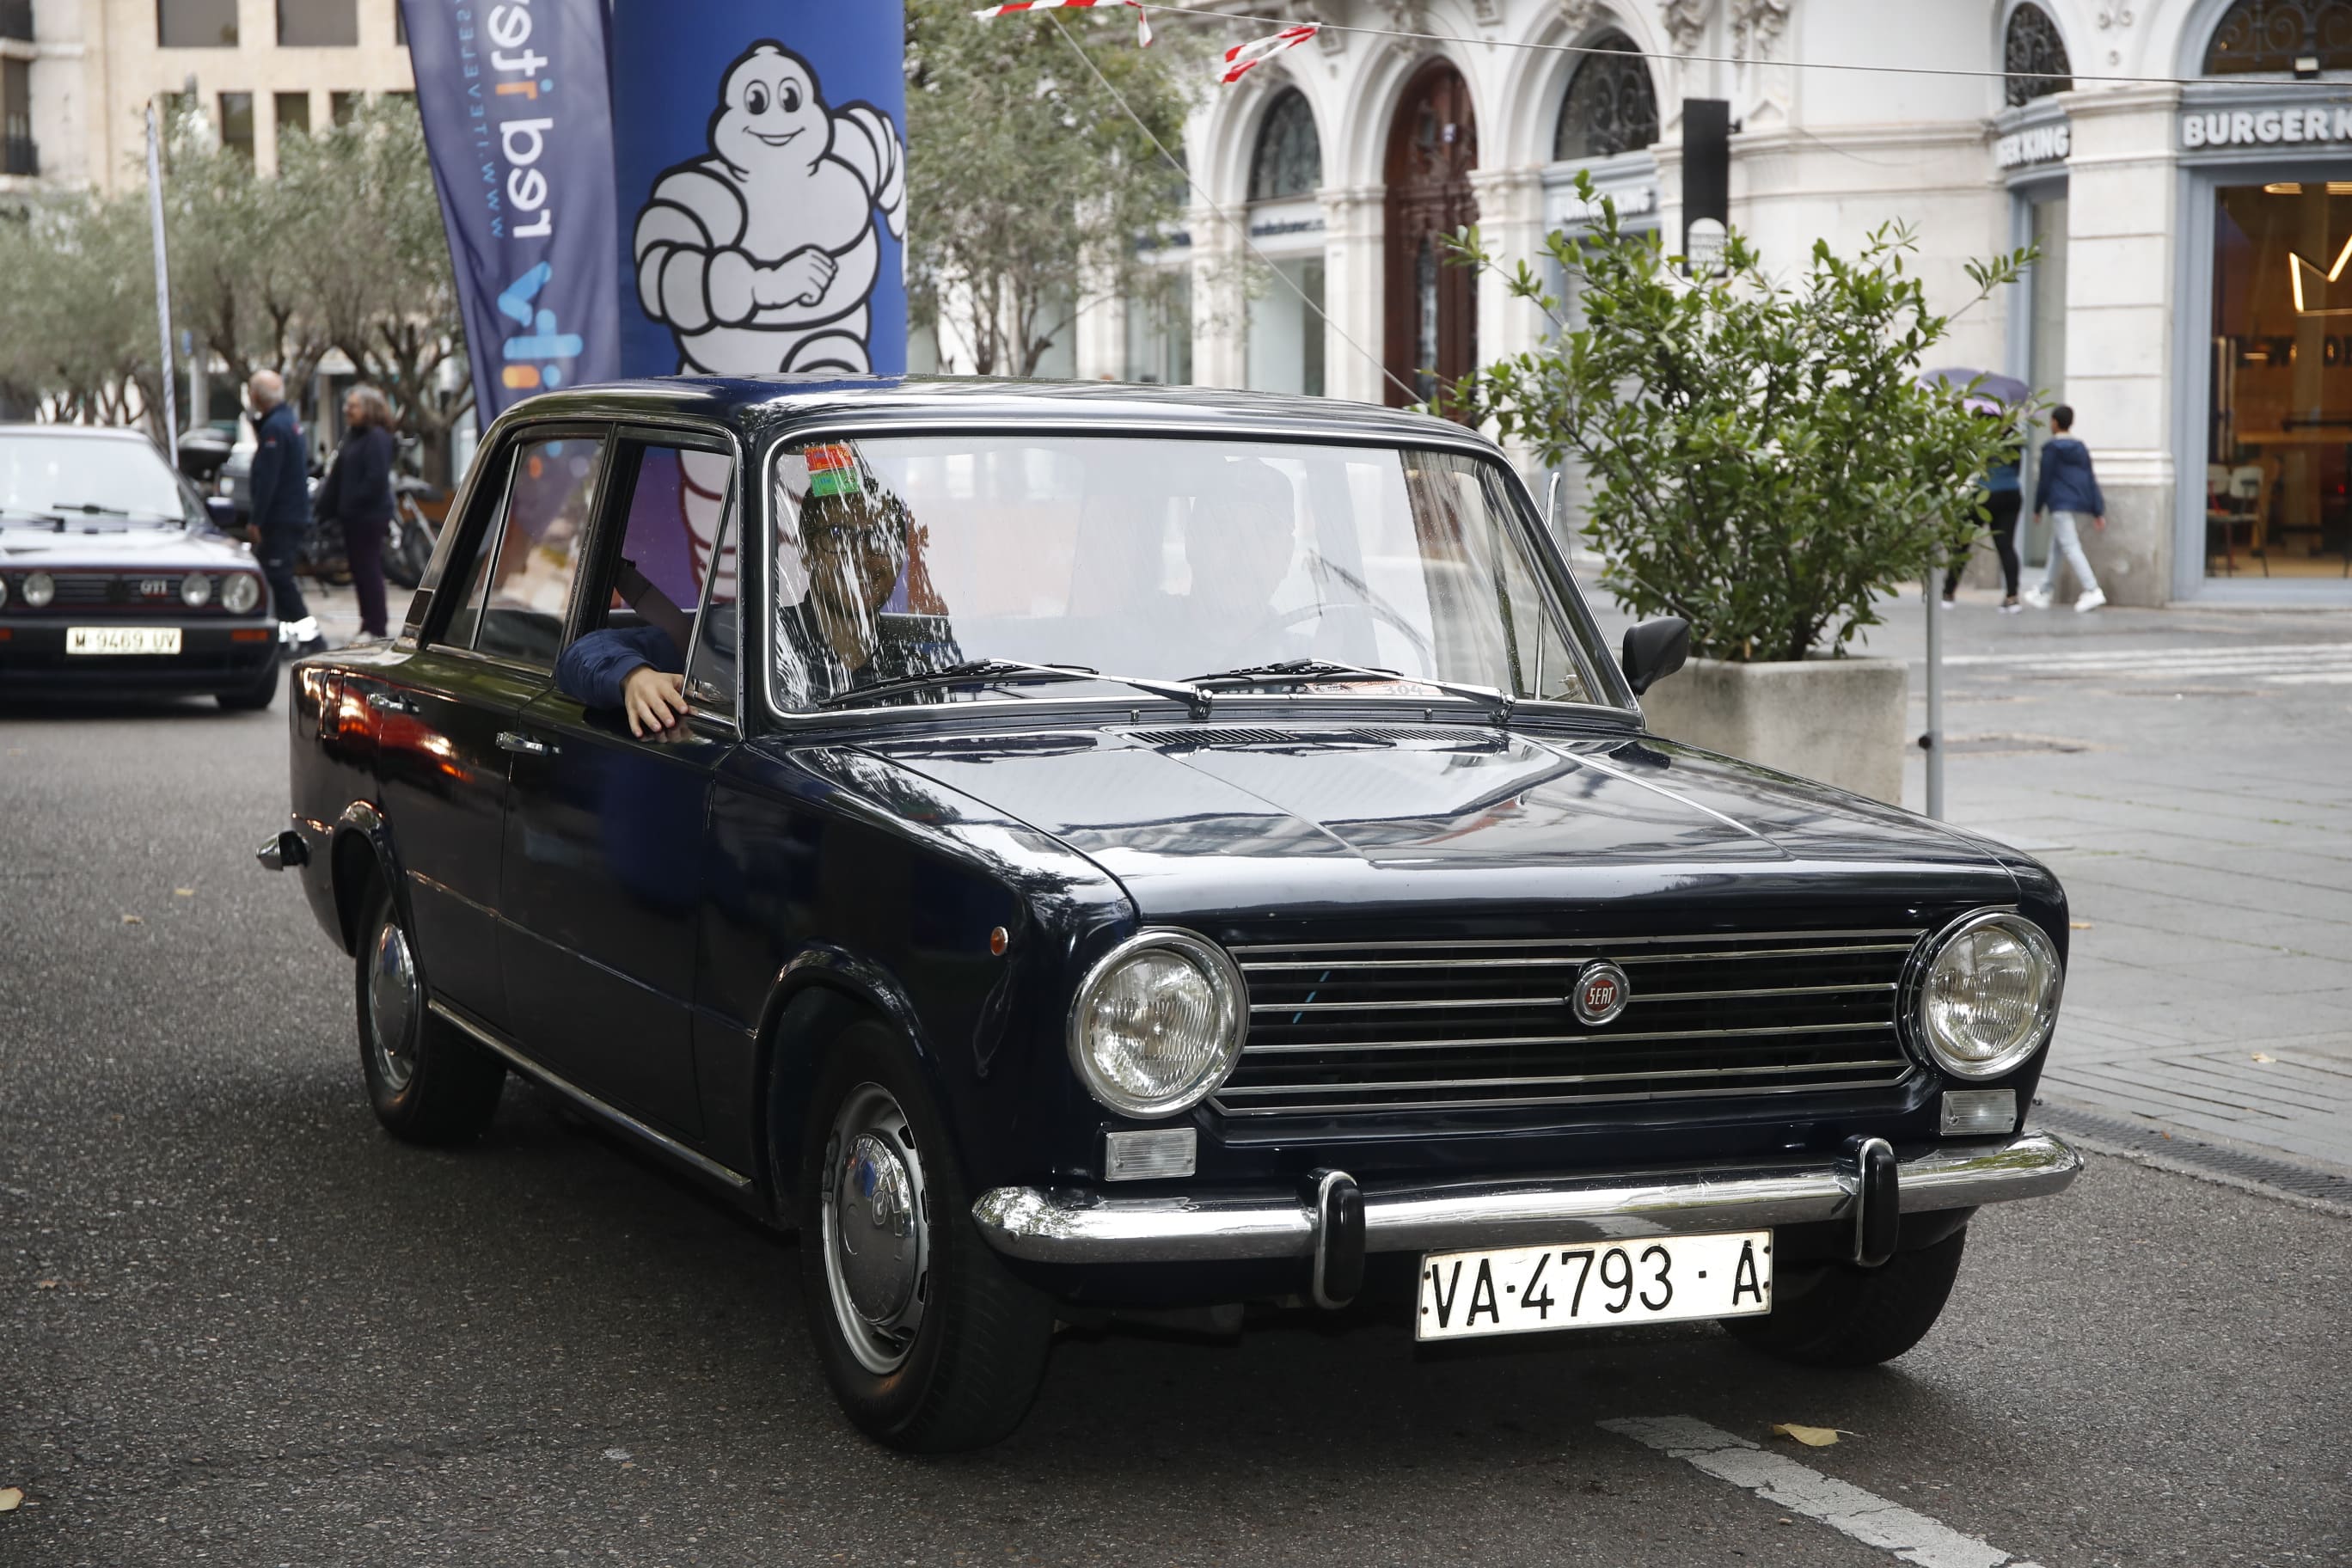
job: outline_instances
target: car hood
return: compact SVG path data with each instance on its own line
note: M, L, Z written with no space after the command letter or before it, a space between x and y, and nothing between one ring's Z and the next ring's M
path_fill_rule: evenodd
M218 571L256 567L249 547L220 535L174 527L101 526L92 529L70 521L64 531L13 523L0 530L0 565L17 570L134 570Z
M1842 892L1870 899L2013 899L2017 888L1994 847L1886 805L1675 743L1638 736L1575 740L1475 728L1371 726L1325 732L1214 728L908 739L864 748L906 771L992 805L1087 855L1120 880L1147 919L1189 919L1384 906L1457 906L1464 898L1536 905L1719 891L1774 903L1833 881Z

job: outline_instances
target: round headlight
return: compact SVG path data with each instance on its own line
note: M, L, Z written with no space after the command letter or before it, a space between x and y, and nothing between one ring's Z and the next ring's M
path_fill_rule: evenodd
M1921 984L1918 1017L1922 1037L1938 1066L1964 1079L1991 1079L2015 1069L2046 1042L2053 1026L2063 977L2053 946L2041 928L2018 915L1990 910L1963 918L1944 932Z
M224 608L231 614L242 616L254 610L259 604L261 594L259 581L249 574L236 573L225 577L221 592L221 601Z
M211 601L213 591L213 582L207 575L200 574L191 574L183 579L179 594L185 605L191 608L201 608Z
M1069 1049L1075 1066L1095 1099L1112 1110L1135 1117L1159 1117L1186 1110L1215 1090L1239 1059L1248 1016L1244 983L1232 959L1217 945L1183 931L1147 931L1127 940L1095 965L1080 986L1069 1023Z
M23 579L22 593L26 606L37 609L43 608L51 603L55 595L55 584L51 576L44 572L34 572Z
M7 600L8 595L7 580L4 577L0 577L0 605L5 605Z

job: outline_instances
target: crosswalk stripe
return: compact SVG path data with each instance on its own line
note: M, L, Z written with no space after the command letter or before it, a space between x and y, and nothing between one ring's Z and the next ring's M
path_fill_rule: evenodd
M1948 668L2015 668L2091 674L2122 672L2229 671L2248 672L2352 667L2352 643L2231 648L2182 647L2072 653L2060 652L1949 656L1943 662Z

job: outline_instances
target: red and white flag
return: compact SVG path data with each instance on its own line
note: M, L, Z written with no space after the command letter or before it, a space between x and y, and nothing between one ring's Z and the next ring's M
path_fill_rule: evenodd
M975 18L986 20L1009 13L1061 8L1089 8L1117 5L1128 5L1138 11L1139 43L1148 47L1153 39L1147 16L1139 0L1006 0L1003 3L972 12Z
M1267 58L1306 41L1319 33L1320 24L1308 23L1287 27L1276 34L1234 46L1224 52L1219 79L1222 83L1231 85Z

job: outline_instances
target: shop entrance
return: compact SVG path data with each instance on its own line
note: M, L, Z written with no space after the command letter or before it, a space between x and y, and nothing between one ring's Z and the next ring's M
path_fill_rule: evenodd
M2352 578L2352 182L2273 182L2217 187L2213 247L2213 305L2205 505L2205 568L2208 578Z
M1477 208L1468 178L1477 161L1475 123L1466 82L1449 63L1433 60L1409 82L1392 124L1386 158L1384 360L1393 377L1384 390L1390 406L1408 401L1398 381L1413 389L1414 399L1426 400L1475 368L1477 352L1475 278L1470 268L1448 264L1439 238L1477 221Z

